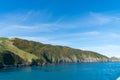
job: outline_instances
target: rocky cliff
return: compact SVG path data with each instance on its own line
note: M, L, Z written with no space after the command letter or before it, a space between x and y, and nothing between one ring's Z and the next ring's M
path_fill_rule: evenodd
M86 51L78 49L74 49L69 47L63 46L58 46L47 44L45 44L38 42L31 41L17 38L7 39L9 38L0 38L0 65L1 67L13 65L15 66L26 65L42 65L56 63L66 63L70 62L68 63L75 62L107 62L111 60L108 57L95 52L90 51Z

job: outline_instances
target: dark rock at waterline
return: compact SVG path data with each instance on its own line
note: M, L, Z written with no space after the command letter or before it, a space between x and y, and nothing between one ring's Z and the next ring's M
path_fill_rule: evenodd
M58 46L47 44L45 44L38 42L31 41L17 38L10 39L6 38L0 38L0 68L7 67L18 67L31 66L35 65L36 66L41 66L54 64L59 63L69 63L86 62L105 62L114 61L118 61L118 59L114 58L110 58L106 56L92 51L88 51L77 49L72 48L64 46Z

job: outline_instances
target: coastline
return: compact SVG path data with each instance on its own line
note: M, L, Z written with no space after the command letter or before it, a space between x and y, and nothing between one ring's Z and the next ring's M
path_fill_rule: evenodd
M4 65L0 66L0 69L4 69L13 68L20 68L27 67L40 66L40 67L45 66L50 66L60 64L73 64L77 63L75 64L84 63L110 63L108 62L112 63L116 63L120 62L120 60L118 61L111 61L97 62L72 62L58 63L48 63L41 65L36 65L28 64L24 64L10 65Z

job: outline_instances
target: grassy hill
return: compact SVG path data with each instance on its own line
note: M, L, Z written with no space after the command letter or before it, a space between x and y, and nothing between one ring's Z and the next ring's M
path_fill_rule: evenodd
M105 56L97 53L95 52L89 51L85 51L77 49L69 48L71 47L61 46L55 46L47 44L43 44L38 42L31 41L15 38L12 40L11 40L13 43L13 45L24 51L37 56L40 58L41 58L41 55L46 61L47 62L53 63L66 62L89 62L106 61L108 60L108 57Z
M22 50L21 50L15 46L13 44L10 40L6 38L7 39L1 38L0 41L0 51L6 51L6 50L11 52L15 54L16 55L17 55L26 61L31 62L32 59L37 59L37 56L30 54L29 53Z
M43 44L39 42L36 42L22 39L16 38L11 39L5 38L0 38L0 64L3 65L7 65L9 64L6 64L6 60L8 62L9 60L10 59L12 61L10 61L9 65L15 65L19 64L36 65L41 65L53 63L57 63L74 62L105 62L109 61L109 58L108 57L95 52L89 51L85 51L64 46L55 46L47 44ZM6 57L10 58L9 59L8 60L5 59L8 59Z

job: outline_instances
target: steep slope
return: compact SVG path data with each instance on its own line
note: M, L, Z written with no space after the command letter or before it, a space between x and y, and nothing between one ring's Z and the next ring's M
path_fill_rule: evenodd
M47 44L43 44L38 42L30 41L17 38L15 38L11 40L15 46L24 51L37 56L40 58L42 57L42 59L43 57L45 62L43 63L53 63L68 62L104 62L109 61L109 58L103 55L99 54L95 52L89 51L85 51L77 49L75 49L63 46L55 46Z
M25 61L17 55L15 55L15 54L11 52L6 50L7 51L0 52L0 68L10 66L18 66L24 63L25 63Z
M34 55L19 49L15 46L13 44L9 39L5 38L0 38L0 55L1 59L0 62L5 65L7 65L3 63L7 63L3 61L4 57L4 56L6 53L7 51L8 56L12 56L11 58L15 58L15 60L16 62L19 56L19 60L21 61L21 64L31 64L33 60L37 60L38 58L38 57ZM17 63L14 63L15 66ZM17 59L16 57L17 55ZM9 58L10 57L8 57L8 58ZM11 65L12 65L12 64L11 63Z
M28 65L42 65L54 63L60 63L77 62L106 62L110 60L107 56L102 55L95 52L89 51L85 51L78 49L74 49L69 47L63 46L55 46L48 44L44 44L37 42L27 40L16 38L11 39L5 38L0 38L0 68L2 67L9 66Z

